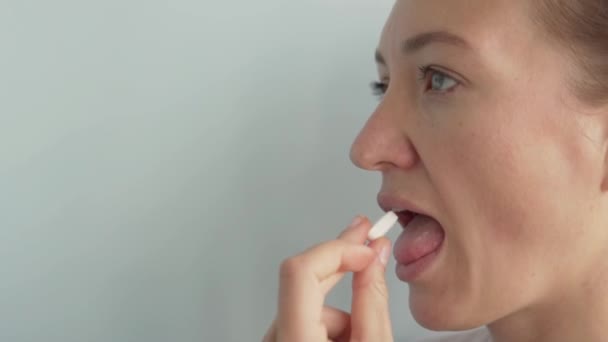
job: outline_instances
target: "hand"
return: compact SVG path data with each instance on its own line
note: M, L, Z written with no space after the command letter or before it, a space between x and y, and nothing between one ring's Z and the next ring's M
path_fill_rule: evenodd
M263 339L264 342L345 342L349 341L366 342L393 342L388 306L388 293L385 280L385 268L390 252L390 241L384 237L374 241L368 246L364 245L371 223L365 218L359 216L356 220L335 239L315 246L298 255L286 259L281 265L277 316ZM353 291L351 314L323 305L327 294L343 276L346 272L354 272L352 285Z

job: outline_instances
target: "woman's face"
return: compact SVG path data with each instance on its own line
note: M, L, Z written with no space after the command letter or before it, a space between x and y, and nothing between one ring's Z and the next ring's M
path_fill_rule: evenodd
M608 221L602 187L605 171L606 124L604 114L594 113L575 99L569 87L569 77L574 71L573 64L562 49L552 43L532 19L531 0L470 0L464 1L422 0L398 0L384 29L378 49L379 80L388 87L378 106L353 144L350 158L360 167L383 172L382 192L405 198L427 211L443 226L445 237L440 252L431 267L410 283L410 307L416 320L425 327L438 330L467 329L489 323L516 313L532 313L559 297L565 300L572 290L587 284L602 271L597 265L608 256Z

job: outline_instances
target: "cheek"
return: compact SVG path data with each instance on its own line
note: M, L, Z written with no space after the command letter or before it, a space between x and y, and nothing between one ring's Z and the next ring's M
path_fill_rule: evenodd
M433 150L437 151L427 165L446 208L447 212L452 218L470 222L472 218L503 222L521 221L522 211L532 199L529 195L539 196L543 195L535 190L540 172L535 169L538 162L531 152L521 146L521 139L507 132L507 126L486 125L476 122L474 126L469 123L459 123L439 134L440 138L436 140Z
M525 276L542 263L549 271L553 259L546 257L548 253L557 255L576 235L574 229L577 209L563 203L577 197L579 167L576 162L576 151L569 148L569 133L556 125L552 126L540 117L513 109L504 113L466 118L459 121L441 123L434 126L436 138L429 149L436 151L426 162L429 173L443 203L447 217L454 231L448 232L460 253L480 270L470 270L469 277L485 277L476 273L519 260L516 264L521 267L521 276Z
M559 139L547 132L540 139L538 130L549 129L540 122L513 118L502 120L471 117L471 120L436 120L432 130L434 139L429 139L419 146L419 152L442 209L442 217L446 224L447 255L442 284L450 284L450 288L433 292L439 302L458 303L458 307L471 309L481 322L488 317L499 317L542 296L559 269L565 247L576 235L572 230L573 209L565 208L564 203L573 192L568 180L572 181L571 161L558 146ZM457 287L458 293L449 290ZM527 284L525 288L521 287L522 282Z

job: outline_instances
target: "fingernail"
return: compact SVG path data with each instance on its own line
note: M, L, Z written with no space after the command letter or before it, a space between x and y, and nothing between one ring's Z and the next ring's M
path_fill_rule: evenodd
M386 246L381 250L381 251L378 256L379 256L379 259L383 266L386 266L388 262L390 251L390 247Z
M359 215L357 216L356 216L350 224L349 227L350 228L357 226L363 221L363 218Z

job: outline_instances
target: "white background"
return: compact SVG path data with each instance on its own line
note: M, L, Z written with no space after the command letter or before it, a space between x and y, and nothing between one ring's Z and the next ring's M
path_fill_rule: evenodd
M373 53L392 0L227 1L191 0L20 1L3 0L0 17L0 341L32 341L259 341L275 311L278 266L282 259L320 241L332 238L359 212L377 220L381 213L374 202L381 175L356 169L347 158L350 144L377 103L367 86L376 76ZM405 341L429 334L415 324L408 310L406 285L396 280L391 262L389 273L394 333ZM348 279L332 293L329 302L347 310L351 299Z

